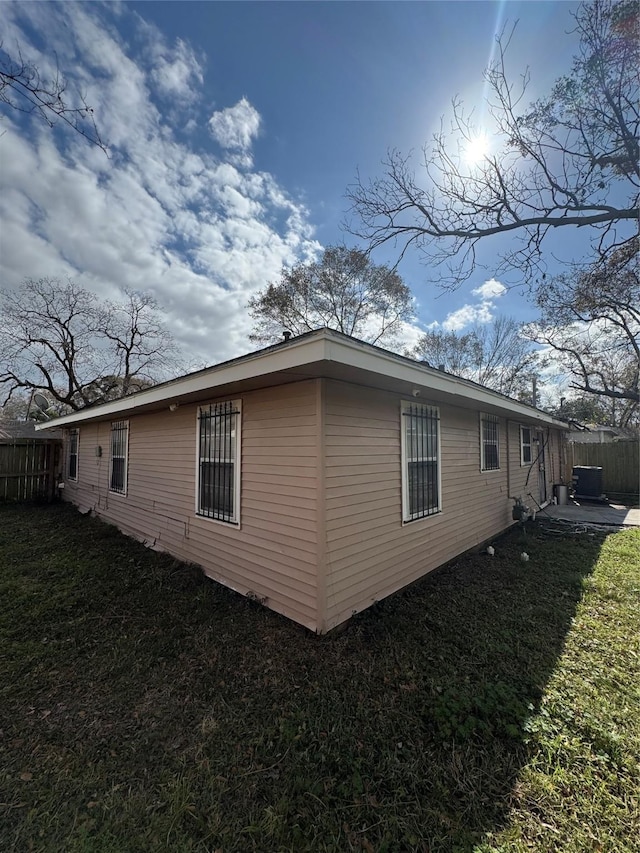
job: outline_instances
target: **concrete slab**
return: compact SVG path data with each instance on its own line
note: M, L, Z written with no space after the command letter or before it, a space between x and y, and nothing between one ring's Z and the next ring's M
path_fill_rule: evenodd
M539 514L579 524L609 525L621 527L640 527L640 508L631 509L622 505L570 500L569 505L549 505Z

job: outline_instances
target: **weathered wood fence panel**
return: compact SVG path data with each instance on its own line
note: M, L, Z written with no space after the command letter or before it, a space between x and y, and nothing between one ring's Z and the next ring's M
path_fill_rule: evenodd
M0 500L22 501L35 500L50 500L54 497L56 467L60 444L56 441L40 441L25 439L18 439L13 442L0 444Z
M567 447L567 465L566 482L571 482L571 474L573 466L597 466L603 468L603 490L607 496L615 498L629 497L637 501L640 488L640 443L635 440L596 444L569 443Z

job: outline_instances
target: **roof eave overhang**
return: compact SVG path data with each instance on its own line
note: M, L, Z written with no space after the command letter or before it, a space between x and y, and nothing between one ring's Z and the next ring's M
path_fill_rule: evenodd
M468 381L329 330L320 330L274 347L161 384L121 399L81 410L37 426L37 429L57 428L159 410L176 402L191 402L224 393L230 388L236 394L244 388L263 387L322 376L356 382L366 380L365 384L396 389L403 394L410 394L413 388L426 400L430 394L441 400L454 397L451 402L533 422L543 423L567 430L569 425L539 410Z

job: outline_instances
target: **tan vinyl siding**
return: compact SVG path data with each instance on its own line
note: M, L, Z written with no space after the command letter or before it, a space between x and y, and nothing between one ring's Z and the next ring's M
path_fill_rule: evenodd
M509 421L509 456L510 478L510 494L515 497L520 497L524 504L535 507L532 496L539 501L538 464L537 460L538 446L533 442L531 446L532 462L528 465L521 465L521 426L530 427L532 440L536 433L534 426L517 421Z
M104 424L80 425L78 429L78 457L77 480L73 481L68 479L69 431L65 431L64 442L64 475L61 479L64 484L62 495L64 499L75 503L82 512L95 509L98 503L101 465L108 464L109 440L109 425L106 425L105 437L102 441L103 458L96 457L96 449L100 444L100 430L105 428Z
M437 403L440 412L442 512L404 524L402 518L401 487L400 409L402 398L398 395L331 381L327 383L325 422L326 426L327 605L328 609L327 628L333 627L351 615L409 583L467 549L505 529L511 522L507 480L506 419L500 418L500 470L481 472L479 412ZM420 402L433 404L426 396ZM362 441L359 430L366 430Z
M536 511L545 500L550 500L553 495L553 485L558 482L561 473L562 433L556 429L540 428L534 424L509 420L509 429L510 494L522 498L523 502ZM532 443L532 461L530 465L521 465L521 425L530 428L533 439L539 435L544 445L544 465L546 477L546 488L543 496L540 470L540 461L538 457L541 447L540 443Z
M84 511L91 510L147 544L201 565L209 576L244 594L253 594L274 610L311 629L322 633L470 548L494 536L512 524L512 495L534 505L526 493L539 497L538 466L534 464L527 483L528 466L520 465L520 421L499 417L499 470L481 471L480 409L432 401L424 391L418 402L439 408L441 512L403 524L402 503L401 406L404 396L335 380L315 379L232 396L241 401L241 493L239 526L196 515L197 404L182 405L174 411L129 416L127 496L109 492L110 421L79 426L78 482L66 481L63 496ZM562 433L545 427L548 498L561 469Z
M562 482L563 478L564 464L563 465L565 446L565 434L556 429L551 429L549 445L547 457L547 497L550 499L553 495L553 485Z
M316 380L242 394L241 505L239 527L195 515L197 405L185 405L172 412L167 409L159 413L129 416L127 496L109 493L109 452L110 422L80 427L78 483L66 483L64 496L85 511L91 509L126 532L152 546L201 565L209 576L242 593L255 595L273 609L315 630L317 613L318 491L318 431ZM102 457L95 456L95 445L102 445Z

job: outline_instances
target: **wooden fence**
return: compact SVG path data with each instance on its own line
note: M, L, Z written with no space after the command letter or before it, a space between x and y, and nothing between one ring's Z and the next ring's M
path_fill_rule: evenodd
M0 500L22 501L37 500L52 500L55 492L56 473L61 451L61 442L53 440L16 439L6 443L0 443Z
M572 468L576 466L596 466L602 468L604 493L611 499L638 501L640 489L640 442L632 440L595 444L568 443L567 448L567 469L565 481L570 483Z

